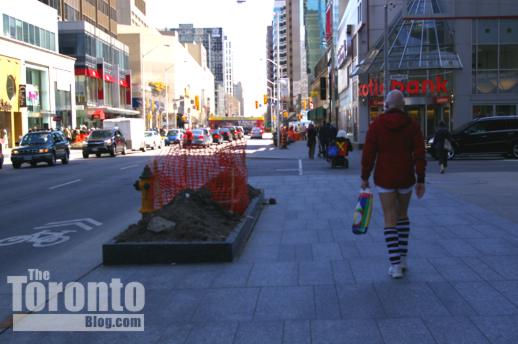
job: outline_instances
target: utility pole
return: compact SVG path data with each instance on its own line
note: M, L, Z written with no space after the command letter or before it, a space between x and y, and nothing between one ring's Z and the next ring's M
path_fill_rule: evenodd
M383 50L384 54L384 69L383 67L384 75L384 97L386 100L386 96L389 91L389 74L388 55L389 51L388 42L388 8L389 4L388 0L385 0L384 11L384 46Z

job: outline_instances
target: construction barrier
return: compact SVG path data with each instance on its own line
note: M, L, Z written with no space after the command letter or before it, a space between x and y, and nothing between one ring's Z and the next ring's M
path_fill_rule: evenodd
M169 146L168 149L163 149L160 155L155 157L150 165L153 178L152 193L154 209L159 209L169 202L181 191L185 189L191 189L196 190L202 187L207 187L210 191L214 200L227 210L241 214L247 209L249 201L247 180L248 176L245 149L247 143L243 140L217 145L211 145L206 147L188 146L181 148L177 145Z

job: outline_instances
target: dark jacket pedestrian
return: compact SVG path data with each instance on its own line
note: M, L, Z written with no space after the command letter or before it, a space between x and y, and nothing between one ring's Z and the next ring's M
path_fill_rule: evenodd
M309 157L309 159L314 159L315 150L317 134L317 130L311 123L308 127L306 134L307 138L307 145L309 149L308 153Z
M435 155L439 163L441 173L444 173L448 163L448 155L449 151L446 146L451 146L452 140L452 136L448 130L445 122L441 121L436 132L434 136L433 143L432 147L434 150Z

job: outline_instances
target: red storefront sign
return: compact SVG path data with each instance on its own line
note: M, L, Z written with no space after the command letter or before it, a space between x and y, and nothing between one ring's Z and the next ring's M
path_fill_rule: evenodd
M429 92L433 94L447 93L447 80L442 79L442 77L438 76L433 80L411 80L407 82L392 80L390 88L391 90L398 89L403 92L409 93L407 95L425 95ZM383 96L384 92L384 85L376 80L369 80L369 84L360 84L358 89L360 97L375 96Z
M80 76L78 75L82 75L93 78L99 78L99 75L97 71L89 68L75 68L75 75Z

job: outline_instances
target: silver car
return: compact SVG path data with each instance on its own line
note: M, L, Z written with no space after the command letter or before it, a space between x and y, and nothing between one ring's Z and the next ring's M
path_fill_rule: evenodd
M212 144L213 140L212 141L212 136L209 130L204 128L200 128L202 129L195 129L192 131L193 137L192 143L193 145L197 145L206 146Z

